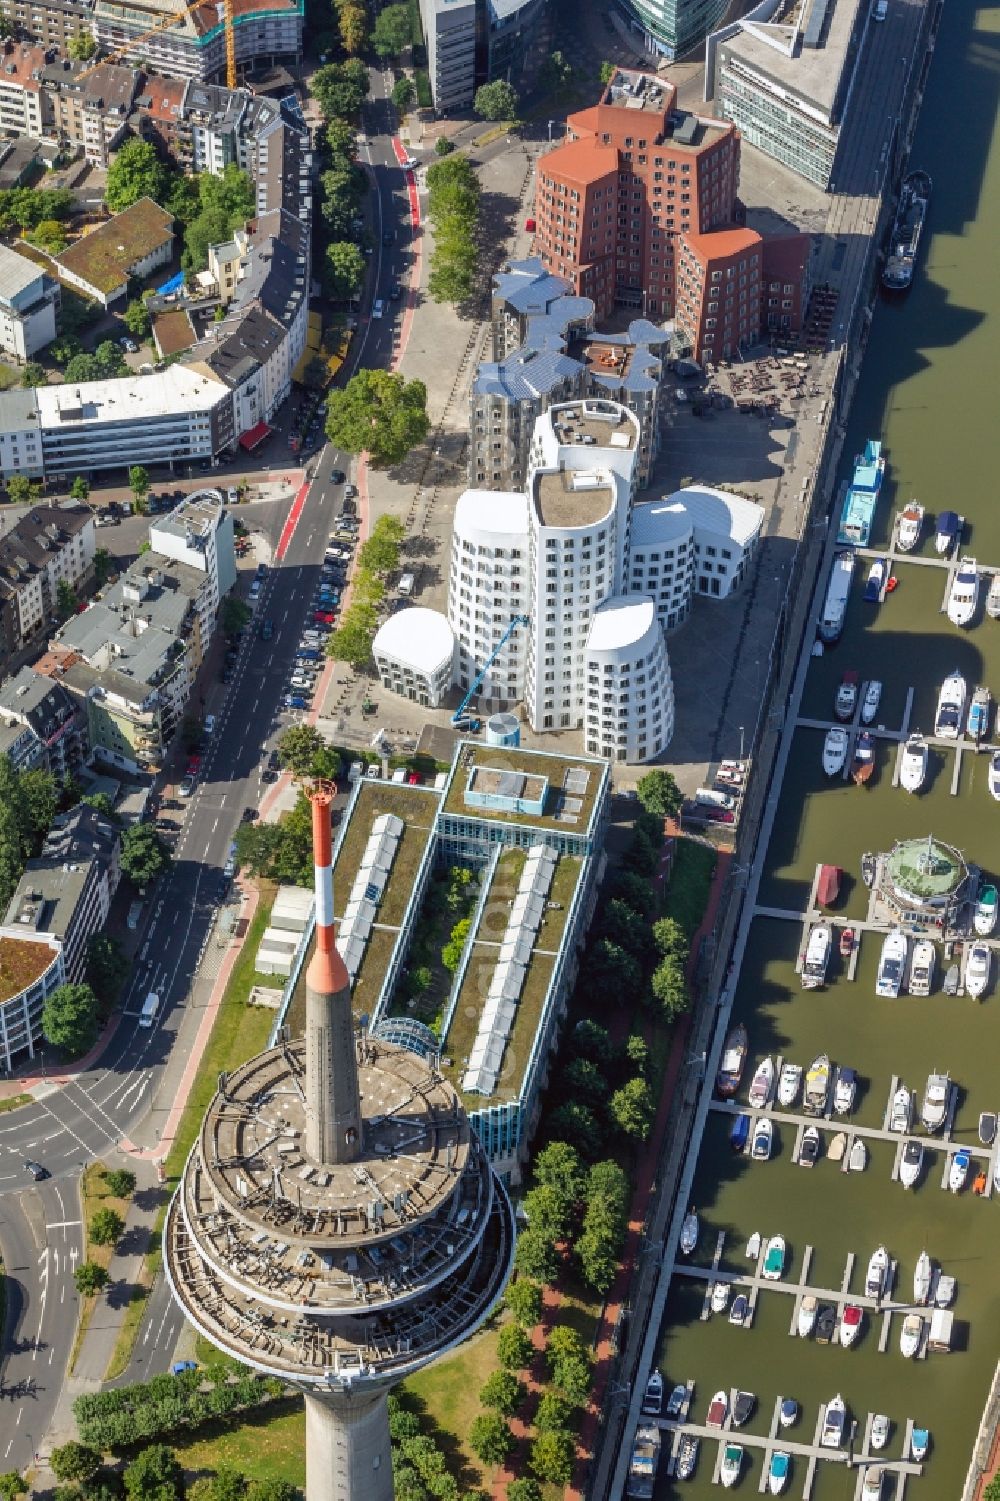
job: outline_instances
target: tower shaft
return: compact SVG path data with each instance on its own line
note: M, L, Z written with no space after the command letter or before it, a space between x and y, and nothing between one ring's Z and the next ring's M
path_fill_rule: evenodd
M306 1501L393 1501L393 1480L386 1390L329 1400L312 1394L305 1395L307 1468Z
M332 789L322 785L311 791L315 881L316 947L306 975L306 1079L306 1152L311 1161L328 1166L354 1162L362 1151L362 1134L357 1062L349 976L336 946L333 905L331 817Z

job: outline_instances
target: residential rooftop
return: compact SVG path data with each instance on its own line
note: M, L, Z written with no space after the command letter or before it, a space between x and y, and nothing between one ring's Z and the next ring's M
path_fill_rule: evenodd
M10 304L23 293L30 289L42 280L44 274L37 265L8 246L0 244L0 305Z
M592 525L609 515L615 504L614 483L607 471L596 467L592 469L569 469L561 467L555 471L543 471L534 473L534 502L541 526L565 529Z
M173 241L173 216L148 197L144 197L85 236L54 259L57 265L77 276L106 295L113 293L128 280L131 267L163 245Z
M463 740L459 747L449 780L444 790L442 814L524 826L583 836L590 830L598 798L608 775L607 765L601 761L516 747L500 747ZM474 806L465 799L471 778L485 771L509 771L525 778L545 778L548 784L542 812L537 814L520 810L511 812L501 807Z
M54 940L43 937L30 939L14 934L8 929L0 929L0 1005L18 995L42 976L58 956L59 946Z

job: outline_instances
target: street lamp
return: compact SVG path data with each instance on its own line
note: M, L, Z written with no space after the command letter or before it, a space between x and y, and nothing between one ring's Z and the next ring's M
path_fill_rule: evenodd
M554 125L559 126L564 130L565 128L565 122L558 119L549 119L547 123L548 129L548 141L550 145L552 141L552 130Z
M740 747L740 761L742 762L744 758L744 725L739 725Z

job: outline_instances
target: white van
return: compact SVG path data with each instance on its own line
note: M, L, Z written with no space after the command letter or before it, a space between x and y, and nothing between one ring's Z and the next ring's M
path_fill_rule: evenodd
M872 10L872 19L877 22L882 22L887 18L888 10L888 0L875 0Z
M364 772L364 763L359 760L353 760L348 767L347 778L350 783L354 783L362 779Z
M413 594L415 586L415 575L411 572L407 572L402 574L398 582L397 591L401 596L409 596Z
M151 991L147 996L142 1008L139 1020L139 1025L146 1028L152 1027L158 1011L160 1001L157 993Z
M735 810L737 800L729 794L705 787L699 787L694 794L694 800L696 804L720 808L729 811Z

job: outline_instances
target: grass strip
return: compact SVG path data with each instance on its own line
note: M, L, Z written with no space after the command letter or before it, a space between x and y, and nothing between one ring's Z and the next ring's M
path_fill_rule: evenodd
M19 1094L5 1099L0 1099L0 1114L12 1111L34 1102L33 1097L29 1094Z
M663 914L678 920L691 940L698 929L707 908L716 861L716 851L691 839L681 838L675 842L673 865L663 903Z
M93 1262L108 1270L114 1251L114 1246L91 1243L89 1229L94 1213L101 1208L114 1209L124 1221L127 1213L127 1201L110 1194L105 1175L108 1169L101 1161L94 1161L85 1168L80 1185L84 1241L83 1260ZM80 1298L78 1325L68 1363L68 1373L72 1373L98 1299L104 1297L104 1292Z

